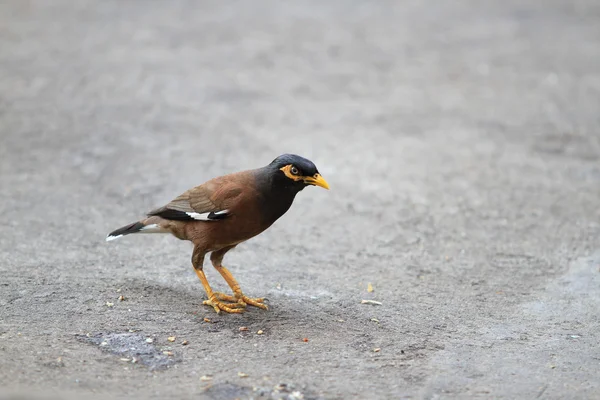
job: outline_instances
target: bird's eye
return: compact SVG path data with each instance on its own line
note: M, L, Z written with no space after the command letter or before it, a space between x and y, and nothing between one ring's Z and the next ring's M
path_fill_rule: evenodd
M299 170L295 166L291 166L290 171L293 175L297 175L299 174Z

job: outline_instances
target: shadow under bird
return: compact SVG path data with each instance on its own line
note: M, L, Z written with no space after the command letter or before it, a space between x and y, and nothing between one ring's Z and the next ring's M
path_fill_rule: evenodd
M247 304L268 310L263 298L249 298L243 292L231 272L221 264L225 254L239 244L259 234L268 228L289 209L296 195L307 186L316 186L329 189L329 185L310 160L294 154L285 154L278 157L265 167L230 174L215 178L185 192L166 205L149 212L146 218L113 231L106 237L106 241L114 240L126 235L138 233L169 233L182 240L187 240L193 243L192 265L206 292L208 299L202 303L213 307L216 312L242 313ZM221 275L233 291L234 296L212 291L203 270L204 257L208 252L213 266Z

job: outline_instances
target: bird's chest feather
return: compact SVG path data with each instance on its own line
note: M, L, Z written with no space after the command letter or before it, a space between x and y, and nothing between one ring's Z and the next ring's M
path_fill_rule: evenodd
M210 242L212 248L220 248L224 246L237 244L247 240L261 233L267 229L289 209L293 201L293 196L280 196L282 197L265 199L261 197L253 197L251 201L245 202L241 202L238 206L231 210L230 216L223 220L211 222L205 222L199 221L195 227L202 235L207 237L207 242Z
M235 212L230 221L232 228L237 230L240 235L248 235L253 236L262 232L268 228L276 221L287 212L292 204L294 196L271 196L258 196L253 202L237 212Z

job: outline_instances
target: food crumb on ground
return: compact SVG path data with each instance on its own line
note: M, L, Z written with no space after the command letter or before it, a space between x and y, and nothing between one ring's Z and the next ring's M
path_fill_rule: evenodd
M382 305L382 303L377 301L371 300L361 300L361 304L379 305Z

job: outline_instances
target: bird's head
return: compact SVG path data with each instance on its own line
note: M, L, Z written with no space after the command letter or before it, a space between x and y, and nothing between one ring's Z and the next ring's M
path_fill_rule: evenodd
M290 183L299 190L301 190L305 187L311 185L329 189L329 186L325 179L321 176L315 164L309 160L300 156L292 154L285 154L278 157L270 163L270 167L274 169L280 181L287 179L285 182Z

